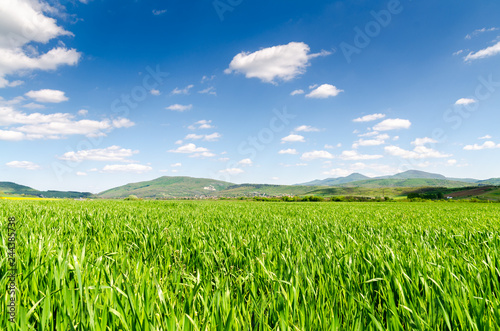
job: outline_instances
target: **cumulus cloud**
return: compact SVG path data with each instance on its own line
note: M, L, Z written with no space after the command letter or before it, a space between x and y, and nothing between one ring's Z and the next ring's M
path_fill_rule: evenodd
M7 166L13 168L17 168L29 170L37 170L41 168L39 165L29 161L13 161L6 163Z
M356 149L360 146L378 146L384 144L386 140L390 138L389 135L385 134L380 134L378 135L372 139L364 139L362 138L355 142L352 147Z
M175 163L170 165L172 167L180 167L183 165L180 163Z
M196 145L192 143L188 143L188 144L181 146L174 150L169 150L169 152L176 153L184 153L188 154L193 153L197 153L208 152L208 149L203 147L197 147Z
M174 104L167 107L165 108L169 110L181 112L192 109L192 104L186 105L176 104Z
M339 93L344 92L344 91L332 85L328 84L323 84L318 87L314 89L308 94L307 93L306 98L322 98L334 97L338 95Z
M195 85L191 84L182 89L180 89L176 87L171 93L171 94L176 95L182 94L185 95L189 94L191 88L195 87L193 86Z
M251 159L250 158L246 158L241 160L237 163L244 166L251 166L253 163Z
M294 134L291 134L287 136L282 138L281 141L282 143L289 142L305 142L305 140L303 136Z
M486 32L490 32L499 30L499 28L495 27L491 27L493 28L483 28L474 30L472 33L466 35L465 38L466 39L472 39L472 37Z
M385 146L385 152L393 156L397 156L406 159L415 159L436 158L446 158L452 156L451 154L444 154L431 148L422 145L418 145L412 150L406 150L396 146L390 145L392 146Z
M246 78L257 78L264 82L271 83L275 83L278 79L284 81L289 81L305 72L310 60L315 57L329 55L330 52L323 51L320 53L310 54L310 49L308 45L302 42L290 42L289 44L270 47L252 53L246 52L241 52L234 57L225 72L227 74L234 72L244 74Z
M411 124L412 123L408 120L404 119L398 119L387 119L377 124L373 127L373 130L378 131L385 131L402 129L406 129L410 128Z
M368 160L379 159L383 157L382 155L375 155L361 154L354 150L350 150L352 151L343 151L340 156L341 159L346 160Z
M156 9L152 10L153 15L155 16L159 16L166 13L167 11L166 9L158 10L160 9Z
M186 135L185 140L198 140L202 139L206 141L217 141L221 136L222 135L217 132L214 132L214 133L207 135L190 134Z
M215 87L211 86L212 87L209 87L205 89L198 91L198 93L203 94L207 94L216 96L217 95Z
M0 107L0 126L8 126L9 130L0 130L0 140L24 140L47 139L60 139L67 135L103 136L105 133L117 128L131 127L135 124L126 118L114 119L105 119L100 121L90 120L74 120L75 115L67 113L58 113L48 114L34 113L28 114L15 110L11 107Z
M476 103L476 101L475 99L467 98L460 98L462 99L458 99L455 103L455 105L467 105L471 104Z
M485 135L485 136L480 137L477 139L482 140L490 139L493 137L489 135Z
M491 57L500 54L500 41L494 45L478 51L469 53L464 59L464 61L468 62L469 61L481 59Z
M474 150L493 149L500 148L500 144L497 144L492 141L487 141L480 145L476 144L472 145L467 145L462 149L467 150Z
M438 142L434 139L427 137L423 137L425 138L417 138L412 142L411 143L412 145L419 146L432 143L436 143Z
M332 154L327 151L321 150L314 150L316 151L307 152L302 154L301 159L304 160L308 161L318 159L333 159L334 157Z
M120 172L143 173L148 172L152 170L152 167L146 165L136 164L128 164L126 165L119 164L115 165L106 165L102 170L102 172L111 173Z
M43 89L42 90L34 91L33 90L26 93L25 92L25 96L26 96L33 99L38 102L45 103L58 103L70 100L66 97L64 92L59 90Z
M150 92L150 94L156 96L158 96L162 93L158 90L156 89L151 89Z
M15 82L11 83L5 78L8 75L14 74L20 71L33 70L54 70L63 65L76 65L82 55L74 49L68 49L65 47L57 47L50 49L45 53L41 54L31 51L25 46L29 46L33 43L37 43L46 44L53 39L63 36L73 36L73 34L58 25L55 19L46 15L46 13L50 14L59 13L58 9L52 7L45 2L34 0L19 0L15 1L2 1L0 4L0 88L15 85Z
M305 93L304 90L300 89L297 89L293 91L290 94L291 96L303 94Z
M353 122L368 122L380 119L385 118L386 114L376 113L375 114L365 115L365 116L354 119Z
M291 148L287 149L284 149L279 151L278 154L287 154L294 155L298 154L298 153L296 149L292 149Z
M132 162L126 159L135 154L139 153L139 151L135 150L121 148L120 146L112 146L102 149L95 149L75 151L68 152L62 155L59 159L75 162L81 162L86 160L97 161L109 161L128 162Z
M201 120L196 122L192 125L188 126L188 129L192 130L201 129L209 129L214 127L210 124L213 121L209 120Z
M294 131L299 132L319 132L320 130L320 129L310 126L306 125L302 125L300 126L295 128Z

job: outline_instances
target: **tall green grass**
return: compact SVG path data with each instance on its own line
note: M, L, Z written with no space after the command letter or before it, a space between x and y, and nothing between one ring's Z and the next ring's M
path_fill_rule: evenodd
M7 219L11 214L17 218L17 263L22 275L18 277L17 292L18 309L16 325L7 320L8 293L3 294L0 306L0 330L269 330L324 330L328 329L357 330L457 330L500 330L500 209L499 205L432 203L393 204L305 203L298 204L237 202L120 202L104 201L82 202L32 202L0 201L0 217L3 254L0 263L0 282L3 289L7 289Z

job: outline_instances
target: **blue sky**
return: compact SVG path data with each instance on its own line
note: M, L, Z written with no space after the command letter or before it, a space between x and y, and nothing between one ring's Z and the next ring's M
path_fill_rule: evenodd
M471 177L481 179L500 177L497 165L500 160L500 26L498 1L459 2L455 1L267 1L227 0L184 2L109 0L70 1L4 0L0 4L0 181L12 181L39 189L75 190L97 192L119 185L166 176L187 176L213 178L234 182L293 184L320 178L345 176L356 171L373 177L413 169L439 173L452 177Z

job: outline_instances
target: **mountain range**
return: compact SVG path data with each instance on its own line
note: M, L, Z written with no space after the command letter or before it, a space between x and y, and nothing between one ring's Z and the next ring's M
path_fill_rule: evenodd
M143 198L159 198L164 199L210 197L233 197L263 195L277 196L282 195L364 195L375 196L381 193L396 196L404 195L413 190L425 187L461 188L500 185L500 178L494 178L486 180L478 180L470 178L449 178L439 174L410 170L392 176L370 177L357 173L344 177L320 179L301 184L289 185L249 184L236 184L212 179L187 177L178 176L174 177L164 176L153 180L128 184L110 189L95 195L87 192L39 191L29 187L9 182L0 182L0 195L22 195L52 198L123 198L133 195Z

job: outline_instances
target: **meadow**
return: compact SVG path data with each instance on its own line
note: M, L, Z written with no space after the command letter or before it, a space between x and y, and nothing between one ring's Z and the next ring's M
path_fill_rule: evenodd
M7 262L7 222L9 215L17 218L16 259L20 275L17 279L17 310L15 324L8 321L8 294L4 293L0 305L0 330L331 330L457 330L500 330L500 205L464 203L345 203L339 202L265 203L249 201L31 201L0 200L0 218L3 255L0 264L0 282L3 289L8 287Z

